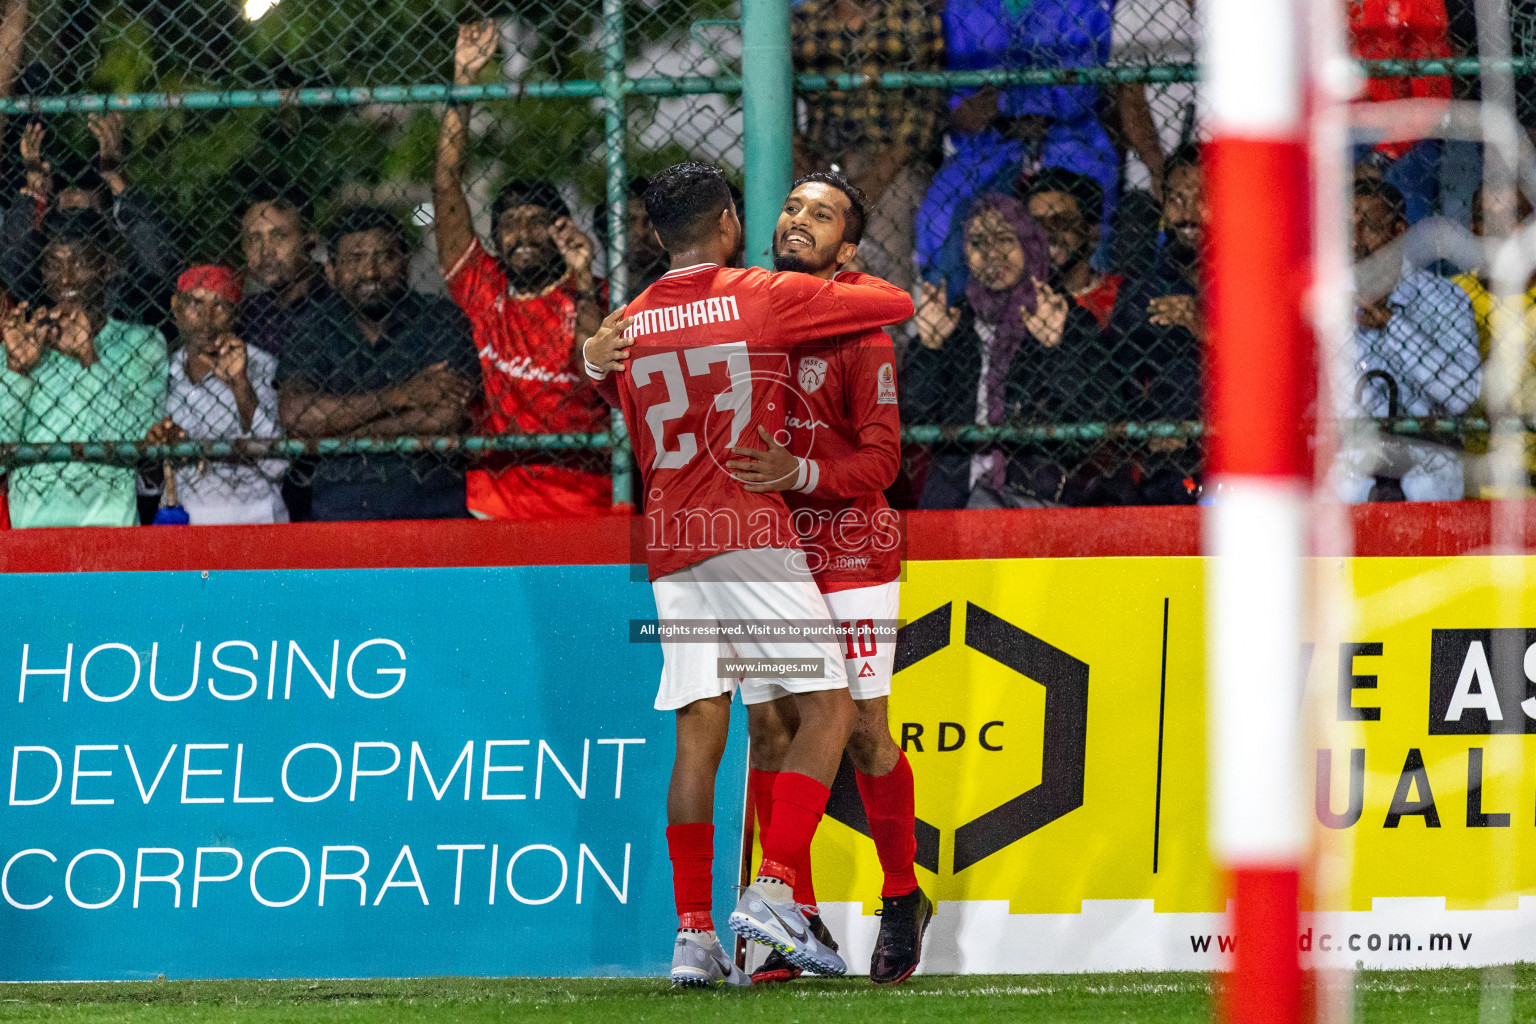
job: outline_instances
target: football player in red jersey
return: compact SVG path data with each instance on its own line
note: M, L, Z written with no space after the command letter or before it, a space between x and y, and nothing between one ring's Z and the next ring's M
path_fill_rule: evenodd
M728 732L731 696L738 685L770 677L792 697L799 721L774 787L762 863L729 919L734 931L774 948L799 967L833 975L846 969L834 950L819 942L793 898L794 864L804 861L855 719L840 645L781 496L768 490L746 490L723 465L741 439L765 434L784 439L792 348L813 339L866 331L912 316L912 298L898 288L873 279L844 284L803 275L722 266L736 253L742 230L724 176L715 168L688 162L654 176L644 203L673 268L584 345L588 374L628 421L646 496L647 558L660 620L741 621L743 632L704 643L663 638L663 674L655 707L678 712L676 755L668 800L668 839L680 925L671 978L688 986L743 983L717 941L710 912L714 782ZM822 675L793 678L749 672L721 674L721 659L819 659ZM788 623L813 624L818 638L785 637Z
M876 626L891 626L898 617L900 561L896 515L882 494L896 479L900 461L900 432L893 345L884 330L828 339L796 349L799 416L790 413L788 445L767 442L766 450L738 446L728 467L753 491L783 491L833 619L842 629L849 685L859 716L847 748L884 874L880 931L869 974L877 984L899 984L915 971L933 906L916 881L913 776L906 758L891 736L887 716L895 649L894 635L878 633ZM785 203L774 234L775 267L839 281L860 281L866 277L839 271L856 255L864 228L864 194L839 174L817 173L798 180ZM744 687L752 739L751 785L763 829L770 825L771 805L761 797L770 792L797 723L792 702L774 684L766 684L771 700L752 702L759 694ZM754 982L791 980L801 972L792 963L772 954L754 975ZM795 864L795 901L814 910L816 901L809 859ZM815 912L808 916L827 944L835 946Z

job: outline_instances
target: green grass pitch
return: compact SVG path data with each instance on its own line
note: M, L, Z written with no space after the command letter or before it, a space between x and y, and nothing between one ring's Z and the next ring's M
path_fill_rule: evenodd
M530 1021L593 1024L749 1024L888 1024L967 1020L1065 1024L1206 1024L1215 983L1208 975L1185 973L1129 973L1089 975L921 977L895 990L875 990L864 979L811 980L747 991L707 992L672 990L664 981L645 979L603 980L450 978L402 980L150 982L136 983L0 985L0 1020L93 1024L186 1024L228 1021L243 1024L469 1024ZM1520 966L1513 969L1363 972L1354 977L1356 1020L1361 1024L1510 1022L1536 1020L1536 966Z

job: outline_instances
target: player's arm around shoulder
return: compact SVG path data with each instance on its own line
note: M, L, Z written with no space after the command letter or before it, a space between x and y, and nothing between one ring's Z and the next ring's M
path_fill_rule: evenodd
M912 298L903 290L880 279L865 275L862 283L830 281L797 272L774 272L767 280L766 295L773 319L774 332L784 342L795 343L842 335L902 322L914 314Z
M872 307L888 308L897 314L889 323L899 323L915 315L915 305L911 295L905 290L879 277L858 271L840 271L833 279L831 283L841 294L845 293L852 299Z
M611 312L605 317L596 333L586 340L580 348L587 376L595 381L602 381L614 372L621 372L625 369L634 339L626 333L634 320L625 316L626 309L622 308Z

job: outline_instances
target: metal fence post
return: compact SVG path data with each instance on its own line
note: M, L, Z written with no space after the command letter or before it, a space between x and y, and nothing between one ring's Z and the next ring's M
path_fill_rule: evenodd
M794 125L789 10L787 0L742 0L742 75L747 262L751 265L771 266L772 231L792 178L792 141Z
M628 186L625 158L627 124L624 85L626 73L623 0L603 0L604 73L603 86L605 121L608 286L611 305L616 308L626 302L628 288L626 259ZM612 500L615 506L632 501L630 449L622 413L615 408L611 415Z

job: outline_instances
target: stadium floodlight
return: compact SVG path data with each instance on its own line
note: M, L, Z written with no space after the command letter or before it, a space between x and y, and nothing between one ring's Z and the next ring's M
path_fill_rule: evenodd
M255 22L265 16L272 8L276 7L282 0L245 0L244 9L244 15L247 20Z
M1300 869L1307 842L1299 769L1301 658L1307 516L1312 469L1302 425L1310 385L1312 340L1303 317L1303 299L1311 282L1309 154L1304 98L1303 21L1300 0L1212 0L1204 5L1203 61L1212 139L1206 169L1210 211L1209 263L1210 491L1219 495L1205 526L1209 646L1212 846L1229 879L1235 946L1221 1017L1235 1024L1293 1024L1302 1018L1302 983L1297 945Z

